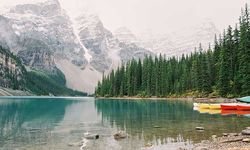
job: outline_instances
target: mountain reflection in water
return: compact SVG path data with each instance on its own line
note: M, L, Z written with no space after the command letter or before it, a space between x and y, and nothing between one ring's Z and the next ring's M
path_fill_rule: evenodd
M192 103L183 101L177 101L131 100L118 100L86 98L42 98L38 97L30 98L25 98L21 97L17 98L0 99L0 150L13 150L17 149L24 150L79 150L79 144L73 145L69 143L78 143L82 140L85 132L100 134L99 140L88 140L85 149L90 150L135 150L145 148L145 144L152 143L152 148L159 150L163 149L174 150L183 147L188 149L192 148L193 144L209 138L214 134L219 135L225 132L238 132L250 124L250 119L243 116L229 115L223 116L219 114L202 114L197 111L193 111L193 107ZM119 131L125 131L128 137L122 140L115 140L113 135ZM206 130L202 132L194 130L198 126L203 126Z

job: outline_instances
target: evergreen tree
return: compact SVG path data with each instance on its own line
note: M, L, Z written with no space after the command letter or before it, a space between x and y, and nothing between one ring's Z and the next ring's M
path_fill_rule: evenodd
M230 88L230 82L228 69L230 68L229 65L230 67L229 61L230 53L228 49L226 49L226 39L225 30L224 33L223 41L220 57L220 62L219 79L218 84L219 92L221 96L225 96L227 95Z
M241 17L240 32L240 45L239 50L240 48L239 57L239 78L241 86L241 94L244 95L249 95L250 93L250 36L249 17L249 13L247 5L246 4L245 10L242 15Z
M219 36L219 40L215 35L215 41L213 51L211 48L210 43L207 50L204 51L200 43L199 49L189 55L183 55L179 58L173 57L167 58L160 55L154 58L151 56L147 56L142 60L132 60L123 65L115 71L111 71L109 75L102 77L102 82L98 82L96 90L96 95L107 96L105 95L114 96L135 96L139 94L150 96L159 96L182 95L189 92L197 92L207 95L211 93L215 93L219 92L219 96L243 96L250 95L250 31L248 7L247 5L240 18L239 29L238 29L237 25L234 31L230 25L225 33L224 31L223 37Z

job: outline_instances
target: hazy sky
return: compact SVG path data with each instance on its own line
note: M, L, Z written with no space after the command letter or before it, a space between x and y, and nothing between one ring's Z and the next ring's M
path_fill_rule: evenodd
M85 10L89 11L94 12L99 15L105 26L112 31L119 27L124 26L130 28L133 32L138 33L142 32L146 30L151 30L154 32L170 32L179 28L183 28L186 26L193 26L205 21L208 18L214 22L217 27L220 31L230 24L233 25L237 22L239 17L241 8L246 3L250 4L250 0L59 0L61 3L64 9L66 9L71 15L76 16ZM31 1L29 0L0 0L0 6L9 5ZM31 0L34 1L42 1L40 0Z

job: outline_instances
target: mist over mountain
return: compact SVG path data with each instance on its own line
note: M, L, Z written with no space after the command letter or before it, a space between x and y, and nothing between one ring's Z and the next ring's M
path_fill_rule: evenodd
M37 70L44 71L50 74L56 74L58 69L65 75L66 83L67 87L77 90L92 93L98 80L101 80L102 74L107 73L116 68L120 65L132 59L144 58L147 55L157 55L161 53L167 57L174 56L179 56L192 52L196 46L200 43L206 48L210 42L213 42L214 35L219 32L214 24L209 20L195 27L186 29L182 29L172 33L164 34L155 34L148 32L136 35L126 27L122 27L113 32L106 29L98 15L91 12L84 11L81 15L75 18L71 17L62 7L58 0L49 0L44 2L24 4L17 5L11 8L0 15L0 42L2 46L7 48L20 58L28 70Z
M39 3L25 4L18 5L12 8L6 13L2 14L0 17L0 37L1 35L0 44L8 48L20 58L27 68L41 70L51 73L56 73L55 69L60 69L66 77L66 83L68 87L76 90L85 91L92 93L98 80L100 80L103 72L108 72L112 69L118 67L118 65L133 58L137 59L153 53L134 44L126 43L120 41L108 30L104 27L99 17L93 14L83 14L75 19L69 17L66 11L61 8L59 1L55 0L51 0Z
M114 32L116 36L119 40L127 43L128 42L134 43L151 51L154 53L159 54L165 54L167 58L168 57L176 56L179 57L183 54L189 54L194 51L197 46L201 43L204 49L208 49L210 43L213 46L214 42L215 35L220 33L220 32L211 20L208 19L197 25L196 26L184 28L177 31L174 31L170 33L155 34L150 31L146 31L143 33L136 35L131 32L128 28L124 27L122 27L118 29Z

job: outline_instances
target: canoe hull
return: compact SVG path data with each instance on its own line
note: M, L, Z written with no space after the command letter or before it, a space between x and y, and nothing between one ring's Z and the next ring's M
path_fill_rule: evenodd
M220 110L221 108L220 104L210 104L209 107L209 109L216 110Z
M250 115L250 110L245 110L241 111L243 110L238 110L237 113L237 115Z
M209 112L209 114L213 114L211 115L216 114L221 114L221 110L219 109L210 109Z
M238 105L237 108L237 110L248 111L250 111L250 105Z
M237 105L231 105L225 104L221 104L221 109L224 110L237 110Z
M250 96L246 96L248 97L237 98L236 100L240 102L249 103L250 103Z
M204 109L200 108L198 109L199 113L204 114L205 113L209 113L209 109Z
M221 110L221 115L236 115L237 114L237 110Z
M199 107L201 109L209 109L209 104L200 104Z

